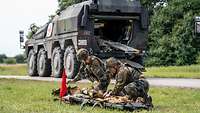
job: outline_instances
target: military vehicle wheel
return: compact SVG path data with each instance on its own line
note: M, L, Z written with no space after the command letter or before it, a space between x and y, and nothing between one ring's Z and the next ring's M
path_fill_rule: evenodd
M40 77L46 77L50 76L51 72L51 65L49 60L48 60L46 51L42 48L42 50L41 48L38 54L37 61L37 70Z
M33 50L30 50L28 56L27 62L28 66L28 75L31 76L38 76L37 71L37 57Z
M60 47L55 47L57 48L54 48L51 61L52 61L51 65L52 63L52 75L56 78L62 77L61 76L63 69L63 55L62 51Z
M75 50L73 46L68 46L65 51L64 56L64 67L66 71L67 77L71 79L75 77L75 76L78 72L79 68L79 64L77 60Z

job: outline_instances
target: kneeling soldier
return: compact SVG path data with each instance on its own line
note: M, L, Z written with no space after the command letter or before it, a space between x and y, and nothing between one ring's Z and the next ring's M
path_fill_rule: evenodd
M151 101L151 99L152 98L147 95L148 93L149 87L149 83L141 76L142 74L139 70L128 66L123 64L118 60L114 58L109 58L106 62L107 75L111 78L115 78L116 79L116 83L113 90L109 93L105 94L104 96L116 95L121 96L127 95L129 98L130 99L136 100L138 97L142 97L144 99L145 103L147 103L151 104L151 102L150 103L146 101Z
M99 91L103 93L106 91L110 81L109 77L105 74L105 70L106 71L103 63L100 59L95 56L90 56L88 51L85 49L79 49L77 53L77 59L81 62L81 66L80 67L79 72L74 79L69 82L75 82L80 80L84 78L88 79L93 82L96 81L99 83L94 87L94 90Z

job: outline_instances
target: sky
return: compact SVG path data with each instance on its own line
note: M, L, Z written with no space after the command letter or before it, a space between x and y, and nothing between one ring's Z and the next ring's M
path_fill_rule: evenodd
M44 25L48 20L48 16L52 14L55 14L56 9L57 11L58 5L57 0L2 0L0 4L0 54L5 54L10 57L12 57L18 54L23 54L24 50L20 49L19 36L19 30L23 30L25 31L25 35L27 35L28 29L32 23L36 23L36 25Z

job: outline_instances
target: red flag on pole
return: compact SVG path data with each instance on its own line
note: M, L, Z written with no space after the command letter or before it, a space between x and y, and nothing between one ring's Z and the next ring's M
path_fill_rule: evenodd
M60 91L60 98L64 97L67 93L67 86L66 82L67 76L65 72L65 70L64 68L62 75L62 79Z

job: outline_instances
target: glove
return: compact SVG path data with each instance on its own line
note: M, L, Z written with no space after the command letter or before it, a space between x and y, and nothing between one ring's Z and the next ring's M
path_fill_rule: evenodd
M104 93L103 97L106 98L110 97L112 93L112 91L108 91Z

